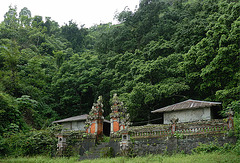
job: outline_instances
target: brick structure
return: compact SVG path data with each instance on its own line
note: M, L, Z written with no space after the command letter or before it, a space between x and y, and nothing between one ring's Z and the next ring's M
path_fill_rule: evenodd
M123 102L121 102L117 96L117 94L114 94L112 104L112 108L111 106L112 113L110 115L111 121L110 119L111 126L111 130L110 135L112 136L117 132L127 128L130 124L129 120L130 116L126 112L127 109L124 106Z
M102 100L102 96L99 96L99 100L98 98L97 103L93 103L92 109L91 110L87 118L86 123L85 130L86 128L86 133L90 133L95 135L98 136L98 137L103 135L103 123L104 119L103 114L104 110L102 109L103 107Z

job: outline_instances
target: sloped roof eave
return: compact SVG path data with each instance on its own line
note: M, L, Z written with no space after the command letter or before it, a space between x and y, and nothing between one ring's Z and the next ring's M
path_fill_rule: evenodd
M87 119L88 114L84 114L82 115L76 116L63 119L52 122L53 123L59 123L68 122L79 121L83 121Z
M54 123L63 123L70 122L81 121L85 121L87 118L88 114L83 114L85 115L76 116L63 119L51 122ZM104 119L104 122L109 123L111 122L109 121Z

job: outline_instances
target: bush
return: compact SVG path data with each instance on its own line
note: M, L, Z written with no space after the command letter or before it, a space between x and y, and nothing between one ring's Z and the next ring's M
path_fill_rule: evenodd
M234 152L239 155L240 155L240 141L239 139L233 149L233 153Z
M210 144L201 144L197 147L193 149L193 153L206 153L216 151L220 149L220 146L215 143L211 142Z
M114 157L114 152L113 148L109 147L105 147L101 149L100 152L100 157L103 158L109 158Z
M221 146L215 142L211 142L210 144L201 144L197 147L193 149L193 153L201 153L218 152L223 153L230 152L234 152L238 154L240 154L239 150L240 148L240 141L237 141L239 142L235 145L231 145L233 144L226 143L222 146Z
M2 137L3 133L10 132L20 132L18 131L23 130L27 129L26 123L23 120L21 116L21 112L19 110L14 98L7 94L0 92L0 134Z
M1 156L31 156L41 154L47 155L51 155L56 152L57 143L57 139L54 134L54 128L48 128L44 130L33 130L29 132L25 133L21 132L21 133L10 134L6 134L2 137L0 137L0 141L1 149L0 147L1 152Z

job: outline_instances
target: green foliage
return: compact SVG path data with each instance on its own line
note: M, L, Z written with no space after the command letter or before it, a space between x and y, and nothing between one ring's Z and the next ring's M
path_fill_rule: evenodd
M3 135L3 133L15 133L20 131L26 129L25 126L26 128L25 124L22 119L21 114L15 101L14 98L4 93L0 92L0 130L0 135Z
M69 20L69 24L65 24L65 25L61 27L61 35L71 43L71 48L75 50L75 52L78 52L83 51L84 43L85 36L87 35L87 31L82 25L80 29L78 26L78 24L77 24L71 20L70 22Z
M37 115L36 108L38 104L38 102L37 101L30 98L30 96L24 95L22 96L20 97L22 98L18 98L16 99L18 106L19 110L21 113L26 123L30 125L31 126L37 126L34 124L34 120L36 123L37 118Z
M102 140L100 141L105 142L110 142L110 137L103 135Z
M240 155L240 141L238 140L233 150L233 151L239 155Z
M216 151L220 150L221 147L215 142L211 142L210 144L199 144L199 146L194 149L193 150L194 153L201 153L202 152L207 153Z
M32 163L30 162L39 163L47 162L56 163L67 163L65 162L72 163L80 162L78 161L79 157L57 157L41 156L35 156L33 157L22 157L12 158L8 158L1 160L0 161L3 162L7 162L5 163L12 162L21 162Z
M221 146L216 142L212 142L209 144L201 144L197 147L192 150L194 154L195 153L206 153L215 152L224 153L235 152L238 156L239 154L239 141L235 144L237 145L234 145L226 143L222 146Z
M1 119L0 130L0 135L7 133L15 133L26 130L32 127L39 129L47 126L57 118L64 118L89 112L93 103L99 95L103 95L104 103L105 117L110 115L110 99L114 93L118 93L121 99L127 106L132 121L144 121L157 115L152 115L151 111L189 98L193 99L223 102L223 109L227 110L230 106L234 111L235 133L239 133L239 116L238 101L240 97L240 76L239 63L240 35L239 1L218 0L204 1L186 0L182 1L170 0L142 0L138 8L134 12L126 9L115 16L121 24L113 25L111 23L96 25L88 29L72 21L61 27L49 17L36 16L32 17L31 12L25 7L17 14L17 7L10 6L4 17L4 21L0 25L0 115Z
M19 14L20 21L22 26L30 26L31 18L31 12L32 11L28 10L29 9L25 7L22 9L21 10Z
M114 155L114 151L112 147L105 147L101 149L100 152L100 157L103 158L112 158Z
M183 139L184 137L184 135L182 133L176 132L174 133L174 137L176 137L178 139Z
M22 132L13 134L5 134L1 137L0 141L1 147L1 155L4 156L30 156L42 154L47 155L53 155L56 151L56 147L57 139L54 134L56 133L55 129L58 129L54 127L53 127L42 130L32 130L28 132L24 133Z
M17 28L18 24L18 21L17 14L18 16L17 11L17 7L15 6L16 7L9 6L9 10L6 14L5 12L4 19L4 21L5 25L6 25L11 28Z
M149 155L142 157L138 157L132 158L126 157L106 158L97 159L93 160L84 160L80 162L87 163L91 162L100 163L107 163L105 162L112 163L144 163L149 162L153 163L166 162L182 162L186 163L197 162L202 163L217 162L221 163L226 162L228 163L239 162L240 160L239 156L235 154L231 153L219 154L221 153L204 153L200 154L187 155L183 154L178 154L171 156L153 155ZM74 157L66 158L64 157L52 158L44 156L38 156L36 157L28 157L12 158L8 158L0 160L2 162L28 162L43 163L41 162L66 163L64 162L72 163L79 162L76 160L80 159L78 157Z
M67 117L68 116L86 113L88 113L92 105L94 98L98 96L95 94L97 85L99 82L100 69L99 65L94 64L99 62L97 56L92 55L88 53L85 53L80 56L77 54L73 55L68 62L64 62L55 77L53 81L53 91L55 95L56 103L55 110L63 116Z

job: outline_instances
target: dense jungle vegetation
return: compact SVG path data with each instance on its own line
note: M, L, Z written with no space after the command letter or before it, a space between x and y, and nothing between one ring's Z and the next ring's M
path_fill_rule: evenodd
M105 115L106 119L111 111L111 98L114 93L118 94L128 108L132 121L143 121L156 115L149 114L151 111L174 103L189 99L219 101L223 103L223 109L234 108L235 116L239 118L240 109L240 31L240 2L236 0L142 0L137 10L133 12L127 8L115 16L119 22L116 26L110 23L97 25L88 28L71 21L62 26L49 17L36 16L32 17L30 9L22 8L18 14L16 7L9 6L9 10L4 16L4 21L0 23L0 154L12 153L18 144L24 144L25 151L17 155L26 155L44 152L47 145L56 140L46 137L45 141L39 142L35 139L40 140L46 131L32 129L43 129L49 126L53 120L88 113L99 95L103 95ZM30 148L30 143L38 148L38 152ZM20 135L25 135L26 139L19 139ZM240 118L234 120L240 122ZM13 141L10 146L8 144Z

